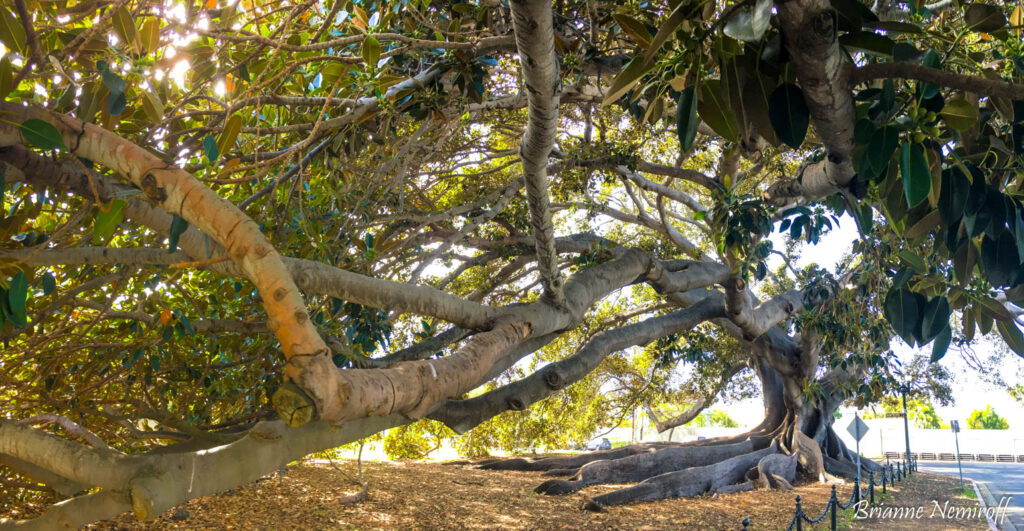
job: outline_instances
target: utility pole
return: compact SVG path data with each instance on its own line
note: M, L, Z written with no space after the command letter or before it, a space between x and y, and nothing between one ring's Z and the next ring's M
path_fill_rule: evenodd
M905 438L906 448L905 461L909 464L911 458L911 454L909 438L909 427L907 403L907 394L909 391L908 385L904 383L900 385L899 391L900 389L902 396L903 410L903 414L905 429Z

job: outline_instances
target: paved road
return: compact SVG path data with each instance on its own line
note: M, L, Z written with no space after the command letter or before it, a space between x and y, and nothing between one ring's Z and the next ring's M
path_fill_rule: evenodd
M988 463L979 463L963 462L963 474L965 478L970 478L985 484L997 502L1004 496L1012 497L1008 514L1008 518L1018 530L1024 531L1024 464ZM959 474L956 462L931 462L919 461L919 470L956 476Z

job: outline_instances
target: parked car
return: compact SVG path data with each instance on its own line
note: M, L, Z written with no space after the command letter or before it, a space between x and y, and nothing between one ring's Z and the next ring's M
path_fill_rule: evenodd
M585 445L585 449L589 451L610 450L612 447L610 440L607 438L602 437L602 438L592 440Z

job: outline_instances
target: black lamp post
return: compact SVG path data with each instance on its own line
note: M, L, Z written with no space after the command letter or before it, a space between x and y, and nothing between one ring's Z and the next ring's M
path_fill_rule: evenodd
M909 391L909 387L906 383L899 385L899 390L902 394L903 414L905 429L905 434L906 452L905 457L907 462L910 462L909 422L908 419L907 398L907 394Z

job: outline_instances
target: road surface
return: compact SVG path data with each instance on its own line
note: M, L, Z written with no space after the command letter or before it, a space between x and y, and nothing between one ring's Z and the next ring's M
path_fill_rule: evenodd
M963 474L965 478L970 478L980 483L985 483L997 503L1003 496L1012 497L1009 505L1008 518L1019 531L1024 531L1024 464L963 462ZM955 476L959 474L956 462L933 462L919 461L919 470Z

